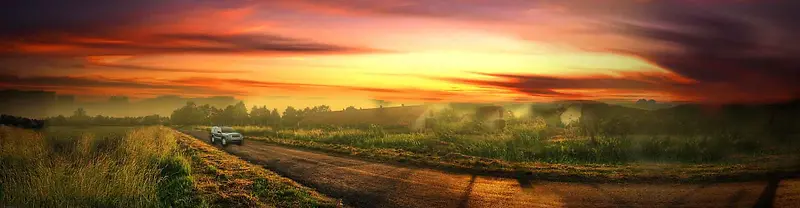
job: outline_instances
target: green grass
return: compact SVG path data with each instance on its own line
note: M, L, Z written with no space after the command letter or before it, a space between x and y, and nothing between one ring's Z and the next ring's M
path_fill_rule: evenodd
M552 139L557 134L546 128L541 121L509 121L509 126L503 130L488 131L480 129L476 130L468 124L439 125L435 130L422 133L397 133L389 134L377 129L349 129L343 128L321 129L288 129L274 130L268 127L249 126L245 127L233 127L247 136L259 136L351 146L361 148L399 149L421 154L445 155L453 153L517 162L537 162L579 164L621 164L643 162L683 163L690 164L733 163L761 156L787 154L800 150L798 143L777 144L755 138L735 138L725 135L676 136L662 135L650 136L646 135L628 136L596 135L594 139L586 137L577 137L561 139Z
M258 166L246 162L236 157L214 147L203 141L198 140L187 135L180 134L179 142L183 149L187 149L187 154L191 156L191 171L196 183L197 195L206 200L211 207L338 207L338 201L320 194L312 189L303 186L289 179L280 176L275 173Z
M388 133L378 126L371 126L367 128L352 128L332 127L308 129L274 129L269 127L249 126L233 127L247 136L257 136L349 146L368 149L397 149L418 154L442 156L455 153L471 156L515 162L538 162L564 164L618 164L641 163L719 164L744 163L763 156L795 154L800 150L800 143L797 139L779 142L755 135L738 134L734 131L709 131L714 133L691 135L630 135L607 133L603 129L592 137L580 132L579 128L548 127L544 119L510 119L503 130L491 130L477 122L438 122L434 129L421 133Z
M521 174L562 181L669 181L748 180L761 177L770 172L783 172L800 171L800 141L795 139L782 142L757 137L723 133L704 135L631 135L595 134L594 138L584 135L574 128L548 127L543 120L509 120L503 130L492 130L472 122L447 123L437 124L434 129L417 133L388 133L375 126L367 128L350 128L332 127L308 129L276 129L256 126L234 127L250 139L270 142L286 146L297 147L383 161L404 163L476 173L515 175ZM196 127L201 131L208 127Z
M49 129L42 132L36 132L0 126L0 160L2 188L2 205L16 205L50 207L196 207L202 205L202 201L192 196L192 181L189 173L182 171L190 169L177 145L174 135L166 127L128 128L85 128L76 130L62 129Z

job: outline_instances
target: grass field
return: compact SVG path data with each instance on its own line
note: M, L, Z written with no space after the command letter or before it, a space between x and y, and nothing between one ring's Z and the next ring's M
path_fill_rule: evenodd
M50 207L119 207L124 206L147 207L163 207L168 206L185 207L202 203L192 195L192 184L187 161L178 148L175 138L165 128L153 127L129 130L125 128L110 128L84 129L79 132L66 129L55 129L39 132L2 127L0 131L2 135L0 149L3 187L3 203L9 205L16 205Z
M441 125L430 131L415 133L389 133L376 126L358 129L352 128L279 129L256 126L241 126L233 127L250 138L284 145L324 151L386 161L393 161L439 167L520 174L538 174L542 177L555 177L558 181L567 178L580 180L609 180L625 179L649 181L668 180L690 181L717 180L721 177L728 177L732 179L749 178L775 171L797 171L800 166L800 146L797 142L774 143L770 141L745 138L734 138L723 135L684 136L670 135L637 135L615 136L599 135L592 139L571 134L566 129L548 129L543 121L529 120L509 121L507 128L500 130L477 129L469 123ZM196 127L204 130L208 127Z
M738 163L766 155L777 155L797 153L800 149L800 142L794 141L780 143L754 138L742 138L726 135L695 135L691 136L667 135L628 135L622 136L598 135L591 139L586 137L570 136L565 132L546 128L542 121L512 121L506 129L495 131L469 131L468 124L441 126L431 131L419 133L387 133L379 127L364 129L332 128L324 129L288 129L274 130L268 127L248 126L233 127L247 136L269 137L332 144L336 144L368 149L372 148L397 149L419 154L444 155L456 153L466 155L515 162L538 162L568 164L621 164L647 162L697 164Z
M261 168L248 165L246 171L234 171L229 167L245 167L245 162L223 154L207 145L203 146L192 142L196 141L165 127L92 127L86 128L54 127L38 132L0 126L0 170L0 183L0 205L30 207L226 207L242 204L279 207L331 207L335 205L334 201L319 194ZM234 187L241 193L226 194L223 188L209 190L210 184L227 185L231 183L240 184ZM217 173L209 173L213 166ZM232 173L230 178L223 173Z

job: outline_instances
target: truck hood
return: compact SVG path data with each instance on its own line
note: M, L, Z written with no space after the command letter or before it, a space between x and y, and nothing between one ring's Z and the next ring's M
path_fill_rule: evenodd
M239 133L221 133L221 135L226 136L239 137L243 136Z

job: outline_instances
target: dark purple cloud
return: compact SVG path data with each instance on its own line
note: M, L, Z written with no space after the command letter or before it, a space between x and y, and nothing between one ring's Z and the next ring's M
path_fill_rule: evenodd
M139 95L168 94L209 95L217 95L240 96L252 95L250 91L256 88L295 92L320 90L342 92L362 92L379 97L389 97L396 98L414 96L443 99L452 98L458 98L463 95L455 92L407 88L403 89L398 89L333 85L281 82L272 82L247 79L225 78L195 77L172 79L167 80L140 78L119 79L91 76L20 76L8 74L0 74L0 89L34 89L55 91L59 93L67 92L71 93L78 92L83 95L103 95L110 91L132 93Z
M281 5L290 8L320 12L331 14L344 15L382 15L405 16L427 17L434 18L447 18L484 21L485 20L504 20L506 21L516 19L517 15L531 8L535 8L548 1L534 0L498 0L494 1L476 0L445 0L441 1L409 0L400 1L342 0L317 1L309 0L297 0L295 1L274 1L275 5Z
M195 73L210 74L219 74L242 73L248 73L251 71L237 70L211 70L199 69L177 68L159 67L145 66L129 64L110 63L90 62L92 63L87 62L87 63L79 65L79 67L90 67L94 66L109 69L119 69L139 71L167 72Z
M7 74L0 74L0 88L5 89L45 90L71 94L90 95L105 95L111 91L118 92L124 92L125 94L136 95L171 94L198 95L220 95L239 96L246 95L245 91L223 89L212 86L183 85L179 84L159 82L149 82L136 79L115 79L100 77L47 76L29 76L25 77Z
M757 98L765 94L774 95L778 94L786 98L800 98L800 44L799 40L784 37L800 37L800 31L796 30L800 20L800 13L773 15L766 13L766 8L774 8L779 13L787 7L799 8L800 4L785 1L781 3L771 2L756 7L748 13L730 13L709 11L677 10L668 10L663 8L649 17L651 24L648 26L620 23L622 33L628 36L647 40L657 44L664 44L677 50L669 51L634 51L635 54L663 68L706 85L726 86L734 92L716 92L744 94ZM730 8L732 12L738 9ZM795 18L790 20L785 18Z
M253 34L240 34L230 35L180 33L182 34L158 34L142 37L127 37L123 34L112 36L99 37L98 39L110 39L110 41L88 41L77 37L44 35L46 36L33 36L11 43L7 43L8 47L4 49L5 53L0 49L0 55L10 56L19 55L35 55L74 56L105 55L140 55L178 53L245 54L289 54L293 53L310 54L376 53L389 51L364 48L349 47L322 43L273 35ZM49 45L70 47L66 49L41 52L27 50L28 45Z
M24 37L25 35L40 34L44 32L77 34L84 35L102 35L112 32L116 29L150 24L175 18L187 11L209 8L235 8L247 5L247 1L183 0L138 0L134 1L112 0L50 1L46 0L13 0L0 3L0 37Z
M108 70L140 71L159 72L183 73L214 74L249 73L252 71L244 70L222 69L201 69L177 67L161 67L130 64L123 61L115 62L108 62L90 57L88 58L81 57L77 58L73 57L47 57L29 56L25 57L19 56L8 56L4 57L0 57L0 72L11 74L40 74L44 74L55 75L52 73L47 73L58 69L63 74L69 74L68 70L79 71L95 69Z
M590 40L598 34L622 36L630 40L644 41L644 43L628 45L628 42L620 42L600 52L612 52L639 57L692 82L678 81L674 78L644 74L633 76L629 74L620 77L598 76L589 75L578 77L553 77L534 75L488 74L505 80L482 80L446 79L450 81L505 88L535 96L561 97L556 91L564 89L606 90L617 94L633 91L668 94L675 98L713 102L767 102L777 100L800 99L800 40L800 12L800 1L738 1L649 1L645 3L636 3L621 1L607 1L603 4L581 1L562 1L572 15L594 19L595 28L580 32ZM583 44L595 42L605 45L601 36L592 41L584 41ZM575 45L581 48L597 48L593 45ZM563 40L547 39L558 42Z
M435 79L458 83L482 86L487 86L506 89L526 94L531 96L561 99L569 99L587 97L594 97L595 95L587 94L557 92L561 90L610 90L615 93L624 92L649 92L660 91L667 85L679 86L684 84L656 74L631 74L626 77L613 77L604 75L573 77L563 77L521 74L480 73L480 74L502 79L485 80L477 79L449 78L435 78ZM600 97L610 95L597 95Z
M343 46L300 39L262 32L258 33L230 33L226 27L236 27L235 23L225 23L228 19L208 19L184 24L185 19L201 19L217 12L224 12L255 5L261 3L250 1L172 0L144 0L140 1L92 0L74 2L31 0L5 2L0 4L0 55L45 55L68 56L105 55L131 55L173 53L242 53L273 54L295 53L312 54L347 53L367 53L380 51L375 49ZM186 30L183 26L190 28L201 28L201 30ZM41 48L49 50L36 50Z

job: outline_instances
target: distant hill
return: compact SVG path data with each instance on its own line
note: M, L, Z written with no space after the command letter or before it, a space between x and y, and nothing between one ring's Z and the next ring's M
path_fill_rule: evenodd
M359 109L336 111L312 113L306 116L300 122L299 126L339 125L337 126L358 126L371 124L375 124L387 127L405 127L412 130L424 128L425 123L425 119L431 108L425 104L418 106L408 106L386 107L367 109Z
M82 108L91 116L99 114L106 116L120 117L129 116L145 116L157 114L163 116L169 116L174 110L183 106L188 102L194 102L199 105L208 104L220 108L239 102L240 101L230 96L222 96L191 98L172 95L168 95L134 101L129 101L127 96L111 96L106 100L102 101L86 102L76 101L74 95L63 95L50 91L31 91L9 90L0 90L0 109L0 113L33 118L42 118L61 115L70 116L77 108Z
M562 126L582 122L589 125L599 125L610 122L625 126L635 133L692 134L716 134L722 132L739 132L737 134L748 134L791 135L800 131L800 119L796 116L800 114L800 101L796 101L768 104L739 104L719 105L697 104L682 104L660 109L651 110L605 103L595 101L575 100L531 105L531 113L543 117L549 126Z
M800 100L779 103L763 104L730 104L720 105L698 104L684 104L669 108L655 110L654 114L661 116L703 117L728 118L738 118L742 119L755 116L761 116L777 114L796 115L800 112Z

